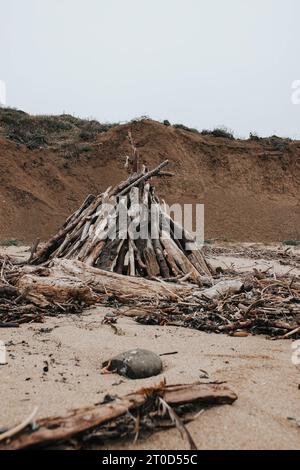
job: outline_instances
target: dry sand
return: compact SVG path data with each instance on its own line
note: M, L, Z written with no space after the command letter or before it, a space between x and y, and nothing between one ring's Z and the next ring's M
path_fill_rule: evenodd
M13 426L29 414L35 406L39 406L38 416L59 415L74 407L86 406L99 402L106 393L122 395L139 387L157 383L164 377L171 383L196 381L201 374L200 369L206 370L212 379L225 380L240 398L233 406L223 406L210 409L188 426L200 449L296 449L300 447L300 430L287 417L300 418L299 394L300 373L291 362L291 341L271 341L261 337L234 338L223 335L210 335L192 330L172 327L142 326L127 318L120 318L117 325L124 335L116 336L109 325L101 325L104 309L96 308L79 317L73 316L47 319L44 325L25 325L18 329L0 330L0 338L7 343L8 365L0 367L0 401L5 404L0 411L0 426ZM178 351L176 355L163 357L164 371L162 375L151 379L133 381L114 375L100 375L101 363L112 355L134 347L143 347L158 353ZM145 449L183 449L186 445L174 430L156 434L134 446ZM112 443L105 448L134 447L129 443ZM44 360L49 362L49 372L43 374Z
M62 316L54 318L47 318L43 324L24 325L15 329L0 329L0 339L7 344L8 364L0 367L0 398L3 405L0 409L0 427L9 427L18 423L32 411L35 406L39 406L38 417L61 415L73 408L98 403L106 393L121 395L141 387L157 383L165 376L168 383L191 382L198 380L202 369L207 371L211 379L226 380L239 397L235 405L210 408L188 427L199 449L300 449L300 429L288 417L300 419L300 371L292 364L292 341L271 341L263 337L234 338L224 335L207 334L193 330L164 326L147 326L139 325L129 318L120 318L117 325L121 334L117 336L110 326L100 324L106 309L96 307L79 316ZM178 354L163 357L164 371L160 376L144 380L132 381L116 375L101 375L101 363L115 354L136 347L146 348L160 354L178 350ZM169 430L152 435L134 445L130 442L111 442L103 448L109 449L131 448L146 449L183 449L188 447L176 430ZM49 372L43 372L45 361L49 362Z

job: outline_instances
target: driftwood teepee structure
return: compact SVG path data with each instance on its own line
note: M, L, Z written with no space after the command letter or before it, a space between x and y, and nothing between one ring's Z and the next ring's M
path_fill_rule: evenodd
M127 180L97 196L89 195L78 210L71 215L60 229L32 259L31 264L41 264L55 258L63 258L79 260L100 269L126 275L152 278L161 277L165 279L185 279L201 285L203 277L210 277L212 272L210 267L200 250L189 250L189 244L194 242L193 237L171 219L156 195L150 181L152 177L168 176L172 175L162 170L168 165L168 159L149 172L144 166L140 170L138 153L130 134L129 136L133 149L132 172ZM120 225L120 207L126 214L127 224ZM143 238L134 237L133 230L145 233L150 235ZM175 237L175 232L183 234L179 239Z

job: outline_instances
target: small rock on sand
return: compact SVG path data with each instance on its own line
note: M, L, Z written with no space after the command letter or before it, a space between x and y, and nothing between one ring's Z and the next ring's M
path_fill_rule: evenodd
M129 351L122 353L116 356L111 360L109 370L111 371L115 371L121 375L133 379L140 379L158 375L162 370L162 362L160 357L156 354L148 350L140 349L134 349ZM108 365L110 361L106 361L103 365L104 367Z

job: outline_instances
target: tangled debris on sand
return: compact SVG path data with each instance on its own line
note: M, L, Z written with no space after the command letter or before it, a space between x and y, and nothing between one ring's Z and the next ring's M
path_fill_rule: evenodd
M4 296L1 302L1 326L13 326L26 321L40 321L43 314L50 314L78 312L83 308L91 305L100 304L108 306L117 314L135 317L138 322L145 324L167 324L193 328L208 332L227 333L239 336L245 336L249 334L264 334L272 337L289 338L300 338L300 279L285 276L277 277L256 272L251 275L230 275L230 280L223 275L219 275L214 280L215 295L211 296L212 288L203 288L187 283L168 282L160 280L154 281L143 278L126 276L90 267L78 261L64 260L54 260L49 267L14 266L7 262L2 271L2 277L5 281L1 288Z
M21 274L21 267L16 265L6 256L0 256L0 327L8 328L19 327L21 324L35 322L43 322L44 315L56 315L60 313L78 313L82 312L82 307L77 302L70 299L67 303L61 304L55 302L51 303L44 301L37 295L27 289L19 289L16 285L16 281Z
M250 334L264 334L272 337L289 338L300 338L300 281L283 276L276 280L272 278L259 279L253 276L245 279L241 292L223 294L219 298L209 299L205 297L205 293L192 303L181 306L179 312L178 307L162 306L158 309L160 315L154 314L137 317L137 321L144 324L169 324L186 327L208 332L233 334L235 336L246 336Z

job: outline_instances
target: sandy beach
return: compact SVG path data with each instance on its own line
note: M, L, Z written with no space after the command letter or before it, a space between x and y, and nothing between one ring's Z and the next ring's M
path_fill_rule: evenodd
M0 395L3 405L0 410L0 427L10 427L19 423L38 405L38 417L64 414L71 409L99 403L107 393L119 396L134 390L157 383L164 377L168 383L184 383L198 381L204 369L212 380L225 381L238 395L238 400L231 406L222 406L209 409L187 426L199 449L300 449L300 430L291 418L299 419L300 372L292 362L292 340L280 340L272 341L262 336L239 338L224 335L208 334L193 330L168 326L144 326L127 317L120 317L117 324L118 334L108 325L100 324L107 309L100 307L95 307L79 315L62 315L52 318L48 316L42 324L29 324L16 328L0 329L0 340L6 343L8 364L0 367ZM178 354L163 357L164 370L161 375L147 379L133 381L115 374L101 375L102 362L116 354L137 347L149 349L159 354L174 352ZM178 432L174 429L154 434L146 439L138 441L134 446L132 442L111 441L102 448L111 449L187 449L187 443L182 440ZM256 263L256 260L242 259L240 263ZM27 256L23 249L19 248L18 256ZM270 263L274 265L273 261L263 260L258 263ZM219 257L215 257L215 263L222 261ZM48 372L43 371L48 364Z

